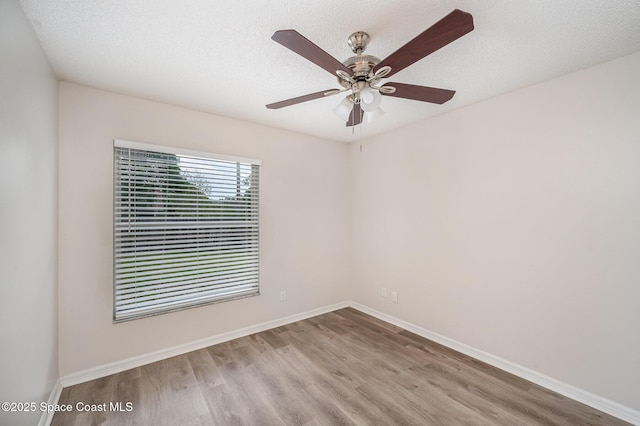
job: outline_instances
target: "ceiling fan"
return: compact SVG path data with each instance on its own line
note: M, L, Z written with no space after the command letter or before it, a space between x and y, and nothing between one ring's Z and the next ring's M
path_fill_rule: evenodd
M346 121L346 126L356 126L365 120L370 121L384 113L380 108L381 95L397 97L439 104L443 104L452 98L456 91L402 83L390 82L380 85L382 79L387 78L461 37L474 29L472 14L456 9L383 60L364 53L370 38L367 33L360 31L354 33L348 38L348 43L355 55L342 63L294 30L280 30L273 33L272 39L319 66L338 78L341 89L329 89L265 105L270 109L276 109L344 92L350 92L334 111Z

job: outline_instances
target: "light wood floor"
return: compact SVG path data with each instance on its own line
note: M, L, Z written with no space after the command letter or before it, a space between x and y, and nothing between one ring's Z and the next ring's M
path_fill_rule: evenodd
M59 403L74 405L71 413L55 413L53 425L373 425L622 425L627 423L353 309L347 308L81 384L66 388L62 392ZM87 404L106 404L107 412L78 412L75 408L78 401ZM109 411L109 402L132 402L132 412Z

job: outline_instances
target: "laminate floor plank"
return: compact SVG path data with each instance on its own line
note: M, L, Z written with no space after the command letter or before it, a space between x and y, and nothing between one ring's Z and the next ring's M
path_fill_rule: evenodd
M71 404L75 410L55 413L51 425L295 425L300 426L339 425L556 425L615 426L627 423L473 358L351 308L346 308L188 353L63 389L58 404ZM99 411L78 411L75 404L106 404L107 409ZM120 411L111 408L126 408Z
M346 308L332 312L332 314L340 316L345 319L349 320L351 322L368 328L372 326L375 329L380 328L388 331L392 333L398 333L404 330L402 328L384 321L352 308Z
M552 402L541 406L538 400L525 390L505 384L477 370L466 371L459 363L434 362L422 368L421 377L428 377L429 382L437 386L445 392L452 392L447 386L454 385L461 389L465 389L492 407L496 407L501 410L518 413L521 419L530 419L536 424L558 424L555 418L563 415L559 413L555 414L551 413ZM463 396L464 392L456 392L455 393Z
M305 417L312 416L311 420L307 422L311 424L315 421L319 421L323 424L348 424L346 416L333 399L327 397L321 386L317 385L323 381L317 379L318 374L327 374L317 370L317 366L308 364L308 359L293 346L288 346L279 349L277 355L273 357L271 374L276 375L289 390L284 403L295 407Z
M363 383L357 369L363 374L366 367L360 363L358 358L344 349L340 343L326 337L325 335L319 334L312 342L301 340L296 334L288 337L297 350L307 358L313 360L314 366L321 368L323 371L334 376L336 381L348 382L351 387L355 387Z
M231 392L224 386L215 386L203 390L203 395L209 409L210 415L215 425L241 425L248 424L248 412L241 401L237 401L237 396Z
M226 375L226 382L230 385L225 387L235 395L237 405L241 405L245 414L244 419L259 419L263 424L276 425L284 425L286 424L279 415L270 400L271 397L268 392L264 390L264 386L257 387L258 381L252 368L248 367L232 370L230 375Z
M413 341L405 350L409 351L416 349L427 354L430 359L454 365L460 368L465 368L474 367L469 372L473 371L477 374L484 374L483 378L495 378L501 382L508 384L514 387L526 390L532 386L531 382L504 371L464 354L458 352L410 332L403 330L399 334L409 338Z
M190 363L199 385L205 388L213 387L224 383L224 379L214 360L206 349L202 349L185 354Z
M191 422L194 418L198 418L210 413L196 377L186 356L178 356L140 367L141 378L137 379L139 388L139 400L133 403L134 412L140 410L136 417L147 420L147 424L162 425L171 425Z
M348 380L341 380L344 376L340 374L336 375L333 371L326 369L324 361L318 362L318 359L309 356L303 349L308 349L307 344L300 347L281 348L279 357L282 361L281 369L289 368L296 366L295 376L302 377L310 384L306 389L309 395L317 401L326 401L323 405L330 408L330 412L340 423L351 424L345 420L339 420L343 417L350 420L355 424L367 424L367 420L371 420L371 414L366 405L354 400L352 383Z

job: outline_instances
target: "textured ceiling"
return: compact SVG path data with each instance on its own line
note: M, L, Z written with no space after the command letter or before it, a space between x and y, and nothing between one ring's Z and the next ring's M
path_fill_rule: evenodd
M59 78L71 82L336 140L350 141L380 133L497 95L544 81L640 50L640 0L462 0L458 1L414 0L391 1L385 0L175 0L19 0ZM386 114L376 121L350 129L332 111L343 95L328 97L277 110L267 110L265 104L340 86L330 74L270 39L275 30L295 29L341 62L353 55L345 41L352 32L362 30L370 33L371 41L365 53L384 58L456 8L470 13L474 16L475 30L392 77L393 81L457 90L455 97L443 106L384 96L382 106Z

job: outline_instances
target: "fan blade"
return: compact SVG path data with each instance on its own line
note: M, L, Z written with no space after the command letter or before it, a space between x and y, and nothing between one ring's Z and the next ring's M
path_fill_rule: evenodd
M444 103L451 99L454 95L456 91L416 85L390 82L381 87L391 86L397 90L393 93L386 93L380 92L382 95L410 99L425 102L440 104Z
M341 70L352 76L353 72L347 67L316 45L294 30L280 30L275 32L271 38L277 42L329 72L335 76L337 70Z
M474 29L473 19L472 15L466 12L456 9L383 60L372 69L374 73L381 68L385 66L391 67L391 72L385 77L389 77L468 33Z
M273 103L266 105L267 108L272 109L277 109L296 104L320 98L327 96L330 96L341 92L339 90L331 88L326 90L305 95L278 102Z
M360 104L354 104L354 106L351 112L348 120L346 124L347 127L355 126L361 123L362 123L363 118L364 116L364 112L361 108Z

